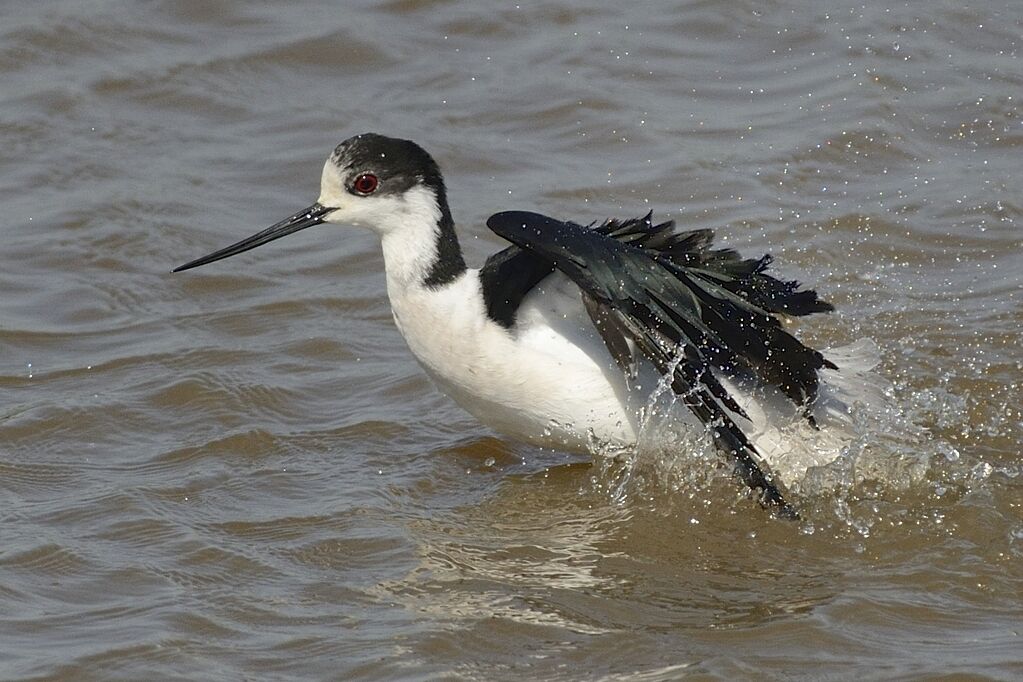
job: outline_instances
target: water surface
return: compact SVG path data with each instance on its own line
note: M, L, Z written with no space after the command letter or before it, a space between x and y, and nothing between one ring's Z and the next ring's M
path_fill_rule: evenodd
M912 678L971 673L994 680L1023 677L1023 479L1020 475L1023 279L1020 181L1023 14L1011 3L861 5L704 1L605 6L598 3L298 2L266 7L242 2L92 0L9 4L0 10L0 200L3 210L0 268L0 677L7 679L453 679ZM390 318L375 237L342 227L311 230L216 266L172 276L169 269L262 228L315 200L321 163L336 141L367 130L416 139L442 163L467 257L475 265L501 244L482 224L493 211L517 208L585 221L647 212L718 231L720 241L751 255L773 252L780 273L815 285L840 311L799 325L804 340L835 346L868 335L880 345L893 408L881 423L866 423L842 464L806 483L801 524L774 520L745 498L728 476L685 454L597 464L500 440L435 390L412 360Z

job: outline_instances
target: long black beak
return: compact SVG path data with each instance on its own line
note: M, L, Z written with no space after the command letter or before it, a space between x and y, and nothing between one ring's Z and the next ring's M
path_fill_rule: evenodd
M244 252L303 229L323 223L327 214L335 209L315 203L309 207L283 220L260 232L229 246L175 268L173 272L186 270L213 262Z

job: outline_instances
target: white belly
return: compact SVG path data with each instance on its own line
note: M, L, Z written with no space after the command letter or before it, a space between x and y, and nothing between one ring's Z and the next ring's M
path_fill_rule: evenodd
M624 446L636 442L639 408L619 371L590 322L574 285L558 273L548 278L521 305L515 330L505 330L485 316L477 278L473 270L441 291L407 291L391 303L396 322L417 360L440 388L485 425L518 440L563 450L588 451L595 440Z

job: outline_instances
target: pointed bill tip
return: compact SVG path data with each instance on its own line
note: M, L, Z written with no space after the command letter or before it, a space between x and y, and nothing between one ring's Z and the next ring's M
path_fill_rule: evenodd
M173 269L172 273L184 271L230 257L257 247L290 234L324 222L326 215L335 209L316 203L266 229L236 243L186 263Z

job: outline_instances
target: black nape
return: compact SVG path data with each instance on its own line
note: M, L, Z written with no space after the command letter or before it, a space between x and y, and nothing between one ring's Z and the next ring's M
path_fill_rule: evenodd
M447 203L445 190L442 183L434 188L441 211L441 216L438 224L437 247L437 258L423 282L427 287L434 288L443 286L453 281L466 272L467 268L457 237L451 213Z

